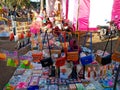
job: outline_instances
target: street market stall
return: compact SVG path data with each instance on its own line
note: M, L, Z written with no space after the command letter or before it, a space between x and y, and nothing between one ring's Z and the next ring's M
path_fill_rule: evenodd
M21 41L25 43L23 43L18 45L17 50L21 48L25 48L24 45L30 45L30 49L27 53L23 55L19 55L18 51L14 51L2 50L0 54L0 59L2 60L6 60L7 62L7 66L18 67L9 81L5 86L4 90L119 90L120 88L120 79L119 66L120 60L119 55L120 55L119 51L120 38L118 38L117 46L115 46L115 50L113 50L112 45L112 38L110 34L109 37L105 46L103 50L100 50L94 51L92 45L93 43L92 38L92 34L96 29L92 30L90 29L89 24L89 11L82 14L84 15L82 17L81 5L86 6L84 7L88 9L89 4L90 5L89 0L74 1L66 0L66 5L64 2L60 2L60 0L56 0L55 5L55 10L54 14L48 13L52 15L52 16L47 17L42 13L35 17L35 19L28 28L29 32L25 34L19 30L20 31L20 35L18 35L18 41ZM73 1L74 3L78 1L79 2L77 6L77 13L75 16L70 14L70 11L74 9L76 9L74 5L72 7L67 5L71 5ZM67 6L66 9L66 17L63 18L61 14L62 12L62 3ZM13 41L13 40L17 41L16 37L14 38L15 35L12 33L9 40ZM111 44L110 52L109 53L106 49L109 43ZM84 41L83 43L80 43L80 38L83 37ZM46 0L49 5L51 0ZM67 10L68 7L72 9ZM71 16L74 20L71 20ZM51 9L49 8L47 7L47 9ZM24 41L24 40L28 42L24 42ZM24 39L27 38L27 40ZM25 35L26 34L26 38Z

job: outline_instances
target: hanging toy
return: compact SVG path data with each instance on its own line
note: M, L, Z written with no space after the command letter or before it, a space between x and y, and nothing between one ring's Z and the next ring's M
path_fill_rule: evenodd
M88 74L88 78L92 77L91 76L91 68L88 68L88 72L87 70Z
M37 21L34 21L34 23L33 21L30 27L30 29L31 33L36 34L39 32L40 32L41 22Z
M15 34L11 33L9 39L10 41L14 40L14 35Z
M26 33L26 37L31 37L31 35L30 31Z
M21 33L21 39L24 39L24 33Z

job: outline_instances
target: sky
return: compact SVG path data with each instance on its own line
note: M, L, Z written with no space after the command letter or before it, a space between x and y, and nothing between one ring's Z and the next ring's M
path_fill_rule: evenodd
M36 2L40 2L40 0L31 0L29 1Z

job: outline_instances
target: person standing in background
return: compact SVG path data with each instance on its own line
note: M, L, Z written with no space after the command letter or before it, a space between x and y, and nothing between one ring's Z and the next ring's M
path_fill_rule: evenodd
M16 20L16 17L20 17L17 11L16 10L16 5L14 5L13 8L12 15L14 16L14 20Z
M12 29L15 36L16 34L16 17L20 17L16 10L16 5L13 6L14 11L13 9L11 18L12 24Z

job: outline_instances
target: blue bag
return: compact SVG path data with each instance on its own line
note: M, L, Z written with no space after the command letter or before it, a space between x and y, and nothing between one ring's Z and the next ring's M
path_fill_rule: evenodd
M31 86L26 89L28 90L39 90L39 86Z
M92 33L90 33L90 47L91 51L90 54L86 55L87 56L80 57L80 61L83 66L84 66L93 62L94 58L94 54L92 52ZM86 36L85 39L84 46L86 42Z
M86 56L85 56L81 58L80 57L81 63L83 66L84 66L93 62L94 58L94 54L90 54Z

